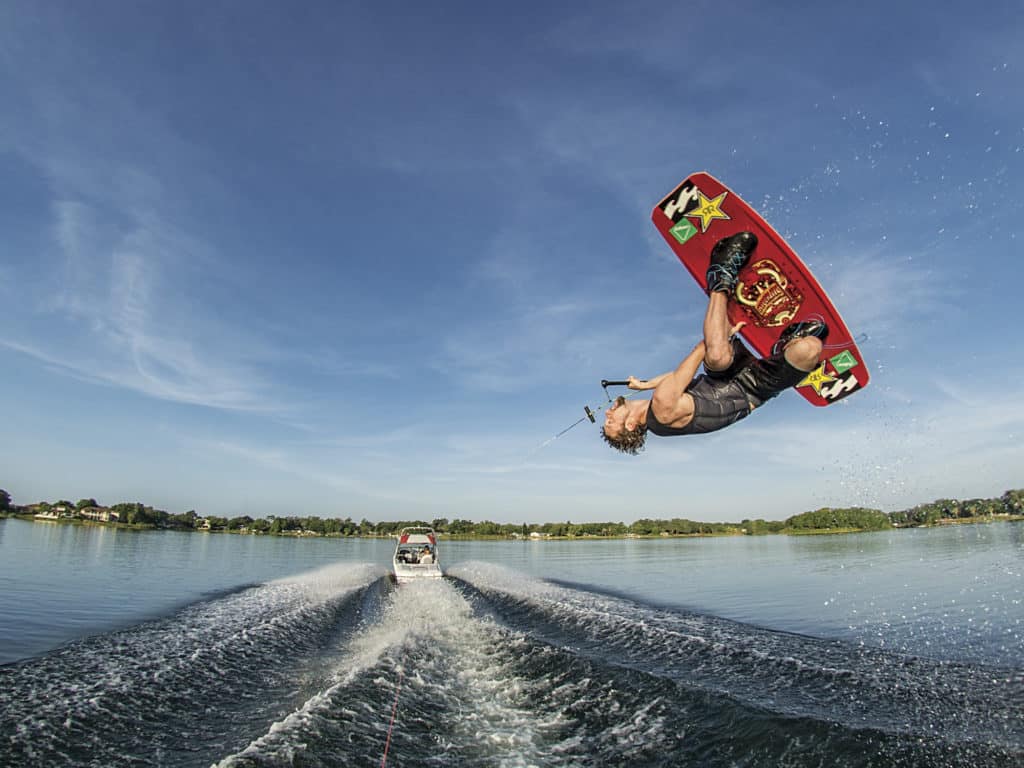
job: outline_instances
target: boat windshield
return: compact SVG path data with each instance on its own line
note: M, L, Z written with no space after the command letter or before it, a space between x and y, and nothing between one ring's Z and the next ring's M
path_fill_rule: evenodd
M430 564L436 562L436 554L433 547L427 544L410 544L399 546L396 551L395 558L396 562L411 564Z

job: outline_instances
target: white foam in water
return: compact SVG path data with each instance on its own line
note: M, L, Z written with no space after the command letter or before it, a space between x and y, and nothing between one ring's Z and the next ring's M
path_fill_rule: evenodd
M380 620L351 641L340 663L335 684L308 700L302 708L272 726L267 734L219 764L227 768L247 758L276 760L293 753L312 734L320 733L321 720L339 712L350 699L347 688L361 675L381 664L386 669L373 682L387 689L388 705L400 671L403 676L398 708L417 702L429 704L429 710L439 716L459 714L450 724L455 743L475 745L488 753L488 764L506 766L538 764L543 756L543 733L546 723L535 715L531 707L519 705L528 681L518 679L510 666L514 657L506 648L514 641L487 620L474 617L470 604L446 581L414 582L394 590ZM380 710L378 726L386 724L391 712Z
M665 626L661 620L662 612L644 608L629 601L559 586L534 577L527 576L491 563L472 562L449 569L450 575L463 580L481 590L501 593L540 606L550 613L561 616L578 626L639 633L650 643L657 635L698 645L707 645L710 641L706 631L708 627L697 617L673 616L670 625Z
M729 695L736 700L784 714L875 727L887 732L929 733L938 727L946 737L968 739L981 738L996 743L1014 744L1022 725L1009 721L1014 693L997 683L1003 674L992 675L984 666L956 665L855 649L827 641L765 630L712 617L663 610L620 599L551 584L489 563L471 563L450 569L449 573L486 593L507 597L533 606L555 623L577 648L587 645L602 660L651 672L693 688Z
M222 766L372 764L382 758L396 692L398 704L389 764L521 766L599 764L649 764L653 756L695 737L732 765L737 723L752 740L773 749L779 728L792 734L795 761L824 753L835 734L849 742L864 727L896 728L913 740L923 736L972 742L979 733L989 742L1019 743L1020 725L998 723L1020 710L1009 701L1020 680L1008 695L970 670L845 649L829 643L560 586L488 563L469 563L450 569L457 580L418 582L392 589L377 612L363 610L371 603L334 603L371 583L382 571L370 566L331 566L192 606L170 618L88 641L86 647L18 668L6 680L31 695L24 703L9 689L0 691L0 705L12 704L5 717L22 762L75 764L63 751L74 747L93 764L124 764L131 753L158 763L222 740L206 754ZM153 746L145 728L176 731L170 758ZM809 754L795 714L819 720ZM253 701L253 708L237 710L219 703L238 694ZM351 634L336 633L340 621Z
M302 633L310 619L327 604L368 586L384 572L377 566L343 564L269 583L188 607L172 617L79 642L12 669L5 680L5 690L0 692L0 710L19 726L10 746L30 753L61 754L70 739L95 741L96 756L104 755L103 735L95 732L98 715L109 724L132 718L132 702L145 701L148 709L159 706L183 686L228 683L232 676L224 670L252 651Z
M345 563L334 563L309 571L294 575L284 577L268 582L269 586L282 585L296 585L304 589L309 596L324 600L336 597L340 594L364 587L374 580L385 575L387 571L378 564L366 563L361 564Z
M696 615L672 613L643 606L627 599L611 597L553 584L534 577L526 576L494 564L473 562L451 568L449 573L484 591L496 592L535 605L580 627L590 627L599 633L603 629L622 635L643 637L645 644L656 644L659 639L727 650L720 641L740 642L745 638L731 633L722 638L722 624L713 619ZM752 653L764 653L753 649Z

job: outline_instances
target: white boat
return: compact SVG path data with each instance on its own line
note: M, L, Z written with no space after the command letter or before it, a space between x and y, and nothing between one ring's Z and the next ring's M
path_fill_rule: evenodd
M425 527L403 528L397 537L397 542L393 558L393 565L396 581L400 584L423 579L434 579L441 578L443 574L439 562L437 543L437 535L433 529Z

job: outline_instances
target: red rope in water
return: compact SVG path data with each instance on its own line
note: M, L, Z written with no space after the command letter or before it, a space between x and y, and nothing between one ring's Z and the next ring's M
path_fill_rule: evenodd
M390 720L389 724L384 752L382 756L381 768L385 768L392 737L392 733L397 711L399 696L404 675L404 669L400 668L394 701Z

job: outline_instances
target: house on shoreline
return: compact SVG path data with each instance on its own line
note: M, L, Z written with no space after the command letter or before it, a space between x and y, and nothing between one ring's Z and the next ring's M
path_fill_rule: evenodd
M34 505L28 508L33 514L34 520L52 521L81 519L107 523L120 521L120 516L118 512L105 507L85 507L78 509L64 505L49 507L42 505Z
M82 518L100 522L120 522L120 516L118 512L104 507L87 507L79 510L78 514Z

